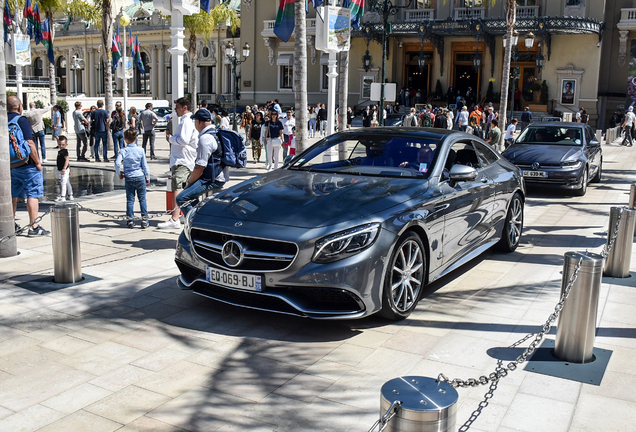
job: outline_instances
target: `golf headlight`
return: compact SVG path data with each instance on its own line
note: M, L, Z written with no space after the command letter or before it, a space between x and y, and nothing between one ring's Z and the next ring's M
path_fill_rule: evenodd
M312 261L318 263L326 263L335 261L349 257L358 253L372 245L377 237L381 224L379 223L371 223L337 233L321 239L316 242L314 255Z
M562 168L572 169L576 169L580 168L581 164L581 161L576 160L578 161L572 161L562 162L561 165Z

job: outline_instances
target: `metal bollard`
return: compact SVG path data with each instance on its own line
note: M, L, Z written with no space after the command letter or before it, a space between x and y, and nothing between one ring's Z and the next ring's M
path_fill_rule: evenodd
M54 206L51 211L51 224L54 270L54 281L57 283L74 283L82 279L81 258L79 227L79 206L63 204Z
M636 206L636 184L632 184L630 188L629 207L630 209L634 209Z
M381 391L381 415L387 412L394 402L401 401L400 408L395 415L387 424L386 431L391 432L440 432L455 431L458 393L451 385L445 382L439 382L433 378L413 376L407 376L390 380L383 385Z
M629 277L630 265L636 218L636 210L628 208L623 208L617 236L613 247L606 260L604 272L604 276L623 278ZM622 208L618 207L612 207L610 210L610 218L607 243L608 245L613 235L617 220Z
M563 361L575 363L590 363L593 359L593 354L599 298L603 266L603 259L601 255L589 252L567 252L564 256L561 295L562 295L577 264L581 259L581 266L576 280L573 284L569 295L565 302L559 317L554 353L555 357Z

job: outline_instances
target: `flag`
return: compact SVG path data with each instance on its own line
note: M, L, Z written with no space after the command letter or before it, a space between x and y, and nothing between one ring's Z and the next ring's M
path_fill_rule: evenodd
M280 0L280 2L274 27L274 32L279 38L285 42L288 42L295 28L294 5L294 0Z
M43 41L42 29L42 25L39 10L39 4L40 3L36 2L32 14L34 26L33 34L34 32L34 40L36 45Z
M210 0L200 0L200 9L205 11L205 12L209 14L210 10Z
M133 40L132 27L131 25L129 31L128 45L130 48L132 53L133 47Z
M121 44L120 29L118 24L117 27L115 36L115 40L117 44L120 54L121 52Z
M354 29L359 29L361 19L364 13L364 0L344 0L351 4L347 5L351 10L351 24Z
M308 4L311 3L313 4L314 8L316 8L320 6L324 3L324 0L306 0L306 13L308 13Z
M112 63L113 71L115 71L119 62L121 58L121 53L118 42L117 41L116 35L113 35L112 48L111 47L112 53Z
M8 1L9 0L5 0L3 24L4 30L4 43L8 43L9 32L10 30L9 29L12 25L12 18L10 12Z
M140 48L138 38L138 34L135 38L134 49L134 61L138 69L142 74L145 73L145 69L143 63L140 53Z
M55 58L53 50L53 42L51 30L49 17L47 16L44 20L41 27L42 33L42 43L47 49L47 53L50 63L55 64Z
M23 15L23 17L28 20L27 33L31 39L35 38L34 37L34 29L33 10L31 2L31 0L26 0Z

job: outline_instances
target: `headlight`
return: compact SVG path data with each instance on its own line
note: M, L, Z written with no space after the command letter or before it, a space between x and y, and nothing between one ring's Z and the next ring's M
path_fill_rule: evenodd
M360 252L373 244L380 229L381 223L372 223L353 228L321 239L316 242L314 255L312 261L318 263L327 263L343 259L356 254Z
M576 169L580 168L581 164L581 161L569 161L567 162L562 162L561 165L562 168L572 169Z

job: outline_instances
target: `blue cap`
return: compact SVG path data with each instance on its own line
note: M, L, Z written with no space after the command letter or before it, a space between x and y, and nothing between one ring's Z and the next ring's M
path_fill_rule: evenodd
M193 119L205 122L207 122L211 121L211 113L206 109L202 108L197 111L192 117Z

